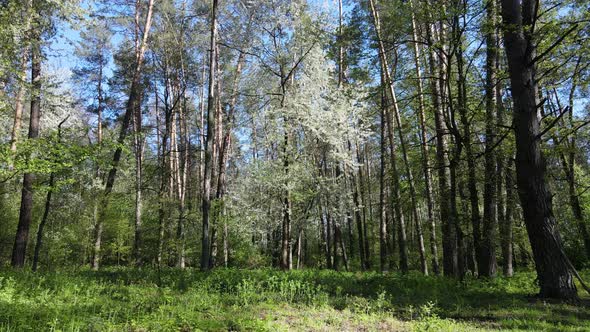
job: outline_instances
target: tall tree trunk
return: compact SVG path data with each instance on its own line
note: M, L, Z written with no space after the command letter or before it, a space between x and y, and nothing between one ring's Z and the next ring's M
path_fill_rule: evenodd
M430 247L433 273L437 275L441 272L439 270L438 253L436 231L436 224L434 216L434 205L432 185L428 147L427 138L427 127L425 117L425 108L424 93L420 60L420 49L418 45L418 34L416 21L414 13L412 11L412 24L414 60L416 74L418 93L418 98L420 129L422 164L424 178L425 192L427 207L427 219L430 230Z
M27 77L26 73L27 71L27 64L29 56L29 50L26 46L22 52L20 61L21 61L20 75L18 83L18 89L16 97L15 106L14 120L11 134L10 149L13 153L16 152L16 145L19 139L19 136L22 123L22 115L24 107L24 101L25 97L26 87L25 81Z
M362 170L360 165L357 170L357 176L352 175L351 178L353 189L353 197L355 222L357 227L359 252L361 269L363 272L367 268L365 251L363 231L363 225L366 221L365 212L364 202L361 203L362 198L362 194L359 196L359 187L362 186L362 179L361 174ZM358 144L356 147L357 164L362 165L361 155L358 149ZM351 242L351 246L353 245Z
M388 272L389 264L388 266L389 256L387 242L388 234L386 218L385 182L385 173L386 135L386 128L385 109L386 105L384 91L382 91L381 105L380 134L380 151L379 184L379 219L380 225L379 229L380 249L380 266L381 272L385 273Z
M20 131L22 123L22 116L25 100L26 86L25 82L27 78L27 65L29 58L30 49L31 45L26 40L26 34L30 33L30 23L31 13L30 11L33 7L33 0L26 0L23 10L21 14L24 21L25 41L22 46L22 51L20 61L20 66L19 77L17 81L18 86L15 103L15 109L13 126L11 131L10 150L12 153L16 152L16 145L19 139Z
M201 270L209 270L209 265L210 251L209 218L211 203L211 182L213 170L213 147L215 120L215 108L217 95L215 91L216 83L215 77L217 70L216 56L217 30L217 20L218 0L213 0L211 19L210 40L210 56L209 60L210 64L209 71L207 116L207 133L205 143L205 156L204 179L202 203L202 245L201 260L200 264Z
M485 152L485 169L483 225L479 274L480 276L491 277L495 277L497 267L495 251L496 239L497 213L497 184L498 178L495 176L497 172L497 160L494 148L496 132L499 128L496 128L497 100L497 59L498 55L497 46L496 18L497 14L496 5L496 0L488 0L487 5L487 15L484 30L486 34L486 84L485 88L486 96L486 111Z
M567 151L570 151L566 154L563 149L559 149L559 158L562 169L564 173L568 188L569 204L571 208L574 219L580 235L583 241L586 257L590 259L590 235L587 228L582 206L579 199L576 182L575 169L577 148L576 143L576 134L575 130L571 137L559 137L555 134L552 138L554 144L558 147L565 141ZM558 112L569 112L569 122L568 127L574 130L573 115L573 95L577 85L577 74L574 73L572 86L570 91L570 95L568 109L562 107L556 91L555 96L557 100ZM576 68L576 72L579 65L579 59ZM560 114L554 114L556 117Z
M288 119L285 117L283 121L284 122L283 157L283 168L285 179L285 186L283 196L283 203L282 210L283 218L282 222L281 251L281 258L280 265L282 270L289 270L291 265L290 256L291 247L290 242L291 220L291 203L289 187L289 182L290 170L289 145L290 143L288 129ZM283 88L283 97L285 92Z
M32 268L33 272L37 270L39 258L40 251L42 247L43 233L45 226L47 222L51 206L51 200L55 182L55 173L51 172L49 180L48 189L44 208L44 212L41 220L39 224L36 239ZM69 116L58 124L58 143L62 142L61 141L61 127L69 117Z
M370 220L372 225L374 218L372 203L372 199L371 180L370 161L369 161L367 149L365 147L364 152L365 156L364 161L364 165L366 172L366 198L363 200L366 202L368 213L368 220ZM371 248L369 244L369 234L373 233L369 229L368 223L365 219L363 226L363 235L364 239L365 251L366 259L365 257L366 268L370 269L372 264L371 259ZM364 190L360 192L364 195Z
M32 220L33 198L33 184L35 180L35 174L27 172L23 177L23 183L19 219L12 254L11 266L20 268L24 267L25 259L30 227ZM32 93L31 99L29 128L28 137L30 140L38 138L40 129L41 82L41 63L42 59L41 48L41 32L37 30L40 27L36 27L31 33L32 56L31 67Z
M500 225L502 255L503 271L504 276L510 277L514 274L513 263L513 253L512 230L512 223L515 205L513 173L512 164L514 163L510 160L506 168L505 173L506 201L506 207L505 216Z
M112 191L114 184L118 167L122 153L122 146L127 135L127 131L131 117L136 109L139 108L140 88L140 82L147 42L152 21L153 6L154 0L149 0L145 24L141 43L138 49L137 56L135 60L135 66L125 113L122 123L120 133L117 141L119 145L115 151L105 186L104 192L101 198L101 203L99 208L99 212L94 232L94 245L93 256L91 266L93 270L98 270L100 262L100 256L103 226L110 195Z
M167 135L168 124L167 126L168 118L166 115L166 121L164 133L160 134L160 129L161 125L159 109L159 98L157 86L154 87L155 105L156 131L156 139L158 143L158 153L157 153L159 169L160 169L159 176L158 201L158 243L156 260L159 269L161 266L163 255L165 224L165 203L167 170L166 157Z
M395 158L395 147L393 127L391 116L388 111L386 118L387 127L389 135L390 154L393 182L393 193L395 217L398 223L398 230L400 257L400 269L406 273L408 269L405 222L401 205L401 199L399 179ZM403 135L401 131L401 125L395 91L393 86L393 82L390 76L385 46L381 37L381 32L379 14L375 6L374 0L370 0L371 12L373 19L373 23L377 36L381 66L382 75L382 79L390 95L394 116L399 131L400 141L402 148L402 154L404 157L404 161L407 161L407 156L405 152L405 147ZM424 254L424 246L422 240L421 253L421 259L423 271L427 273ZM411 172L408 172L409 182L412 182L411 176ZM413 201L415 204L415 198L413 197ZM386 101L389 98L385 97ZM411 184L412 189L414 184Z
M435 24L428 24L427 29L427 40L430 47L428 54L429 70L432 100L434 115L436 135L436 161L435 166L437 170L439 198L440 218L442 225L443 268L443 273L447 276L456 276L458 264L456 229L455 223L457 223L455 216L451 212L451 203L449 191L449 181L445 155L447 150L446 129L443 112L443 94L439 81L443 79L437 68L443 69L444 56L441 55L441 61L436 61L438 55L434 47L435 39L436 35L434 30Z
M140 108L141 101L139 101L134 112L134 118L133 122L134 128L135 176L135 203L134 226L133 258L136 266L142 266L141 248L142 244L142 184L141 186L142 178L142 170L144 147L144 143L142 135L142 121L141 106ZM141 96L137 99L141 100Z
M460 24L460 13L464 13L463 2L455 1L454 5L456 12L453 18L452 32L456 58L457 62L457 97L456 108L459 112L463 132L462 135L451 118L456 145L461 144L464 148L467 166L467 185L469 193L469 197L471 217L473 239L478 265L478 271L482 271L481 226L481 216L479 208L479 196L477 188L476 168L473 150L471 124L468 117L467 100L467 86L466 75L464 67L463 42L463 28ZM455 167L459 164L460 154L457 154L453 164ZM446 79L449 96L452 90L450 84L450 79ZM447 74L451 76L451 71L449 67ZM450 99L451 107L453 106Z
M526 227L534 257L539 284L541 297L556 298L567 300L577 300L577 290L570 270L571 266L565 254L552 209L552 199L545 180L545 165L540 146L540 129L538 88L535 76L535 43L532 38L534 31L529 27L534 27L538 2L530 0L502 0L502 14L504 26L511 27L504 30L504 42L507 58L514 105L513 117L516 145L516 167L518 190Z
M36 271L38 266L39 256L42 245L43 236L43 232L49 215L51 204L52 193L54 189L55 175L53 172L50 175L48 192L46 198L43 215L39 225L37 233L32 266L32 270Z

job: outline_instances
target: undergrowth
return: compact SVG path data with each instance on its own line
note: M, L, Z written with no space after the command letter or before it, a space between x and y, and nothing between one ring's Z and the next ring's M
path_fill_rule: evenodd
M150 269L109 268L99 271L75 270L38 273L8 270L0 270L0 331L208 331L275 331L280 330L391 331L466 331L477 330L590 331L590 310L583 306L544 302L530 297L537 292L533 273L522 272L509 279L479 280L470 278L460 281L414 273L407 274L351 273L314 270L295 271L219 269L206 273L190 270L165 269L160 272Z

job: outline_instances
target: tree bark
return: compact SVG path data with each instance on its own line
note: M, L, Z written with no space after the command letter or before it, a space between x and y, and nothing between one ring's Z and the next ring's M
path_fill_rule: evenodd
M213 170L213 145L215 121L215 108L217 95L215 91L216 83L215 77L217 69L216 59L217 27L217 20L218 0L213 0L211 19L210 40L210 56L209 60L210 64L209 71L207 116L207 133L205 141L205 155L204 178L202 204L202 249L200 266L201 270L209 270L209 265L210 253L209 216L211 204L211 182Z
M393 182L393 194L395 217L398 223L398 235L400 262L400 269L405 273L408 269L407 247L406 240L406 230L403 212L401 206L401 199L399 179L399 174L397 171L394 135L391 115L387 111L386 118L390 148L390 154ZM404 161L407 161L407 155L405 152L405 147L397 103L393 82L390 76L385 46L381 37L381 32L379 14L375 6L374 0L370 0L371 12L373 19L373 23L377 36L381 66L382 75L382 79L390 95L394 116L399 133ZM423 272L427 273L427 265L425 264L424 245L422 240L421 247L421 260ZM408 166L408 172L409 182L412 182L411 187L413 188L413 180ZM414 204L416 199L412 197ZM389 100L386 95L385 100ZM417 214L417 210L413 211Z
M382 90L381 106L380 133L380 156L379 179L379 232L380 246L379 244L380 252L380 268L382 273L387 273L389 268L388 262L389 260L389 255L387 243L388 234L386 218L385 182L385 173L386 135L386 128L385 110L386 104L384 92Z
M530 31L536 19L537 2L530 0L502 0L502 14L504 26L504 42L507 58L514 106L513 119L516 144L516 169L518 190L525 223L532 249L540 288L540 297L557 298L565 300L577 300L577 291L570 269L571 265L565 254L552 209L552 199L545 180L545 164L540 145L540 129L538 88L535 76L535 43L532 36L534 31Z
M26 251L28 240L30 227L32 220L33 198L33 184L36 178L34 173L26 172L23 177L23 183L19 219L12 253L11 266L20 268L24 267ZM42 59L41 48L41 32L37 30L39 26L31 32L32 54L31 69L32 91L30 111L30 117L28 137L31 140L38 138L40 130L41 83L41 63Z
M15 107L14 120L11 134L10 147L11 152L16 152L16 145L19 139L20 131L22 123L22 115L24 107L26 87L25 82L27 78L27 63L29 59L30 47L29 42L24 42L20 60L20 74L17 82L18 86L15 103ZM33 0L26 0L22 14L23 18L25 21L24 28L25 34L30 33L30 17L31 15L30 10L33 6Z
M434 24L428 24L426 31L428 43L431 47L428 53L429 70L431 91L434 114L436 137L436 161L435 166L437 170L439 198L440 218L442 225L443 268L444 276L456 276L458 265L456 229L455 223L457 222L456 218L451 212L451 204L449 192L449 181L445 154L447 150L446 127L444 121L441 84L438 81L443 79L442 75L437 75L437 68L443 69L444 56L441 55L441 62L436 61L438 55L434 47L436 33L435 35Z
M39 224L36 239L32 268L33 272L37 270L39 258L40 251L42 247L43 233L45 226L47 222L51 206L51 200L55 182L55 173L51 172L49 180L48 189L44 208L44 212L41 220ZM69 116L58 125L58 143L62 142L61 141L61 127L65 122Z
M135 67L132 80L124 117L122 122L118 140L119 147L115 151L105 186L101 201L97 220L94 232L94 243L93 256L91 266L92 270L98 270L100 263L100 256L103 226L110 195L112 191L114 184L118 167L122 153L122 146L127 135L127 131L132 115L139 106L140 90L140 82L147 42L152 21L152 17L154 0L149 0L145 24L143 31L144 31L141 43L138 49L137 56L135 60Z
M418 111L420 126L420 132L422 161L427 209L427 219L430 230L430 247L433 273L437 275L441 272L439 270L438 253L436 230L436 222L434 216L434 204L432 186L432 179L427 140L427 129L425 117L425 109L424 92L422 80L422 75L420 61L421 56L418 44L418 34L416 21L414 13L412 11L412 34L414 41L413 45L414 57L414 62L416 74L418 93ZM412 6L413 1L409 2Z
M483 224L479 276L491 277L495 277L497 267L495 251L496 239L497 215L497 184L498 178L495 176L497 171L497 162L496 153L494 147L497 128L496 129L497 99L497 52L497 44L496 21L497 12L496 7L496 0L488 0L487 5L487 15L484 30L486 34L486 84L485 89L486 97L486 116L485 120L486 124L485 135L485 166Z
M513 162L509 161L506 168L505 173L506 201L506 206L505 217L500 226L501 240L503 271L504 276L509 277L513 276L514 271L513 266L513 253L512 230L512 223L515 205L513 171L512 166Z

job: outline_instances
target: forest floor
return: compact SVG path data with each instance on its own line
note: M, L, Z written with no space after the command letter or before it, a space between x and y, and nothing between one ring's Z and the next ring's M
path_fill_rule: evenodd
M499 278L489 281L468 278L460 282L441 277L426 277L416 273L405 275L393 273L384 276L378 273L347 273L331 271L305 270L286 273L274 270L253 270L219 269L206 273L190 270L165 269L160 272L150 269L106 268L98 272L83 270L34 273L25 271L0 270L0 331L283 331L484 331L497 329L519 331L590 331L590 309L586 295L580 292L586 305L577 306L541 301L532 296L536 291L534 272L519 272L512 278ZM589 280L590 270L583 273Z

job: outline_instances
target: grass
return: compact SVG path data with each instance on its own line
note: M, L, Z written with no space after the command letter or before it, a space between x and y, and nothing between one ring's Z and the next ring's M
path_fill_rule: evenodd
M187 270L166 269L160 272L148 269L109 268L98 272L83 270L40 273L0 270L0 331L279 331L482 331L499 329L517 331L590 331L590 308L537 300L530 296L537 292L533 273L523 272L510 279L502 278L486 281L469 279L459 282L441 277L426 277L416 273L407 274L349 273L313 270L294 271L218 269L209 273Z

